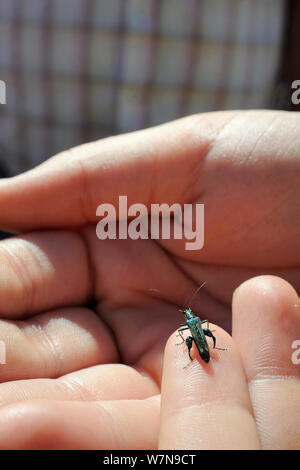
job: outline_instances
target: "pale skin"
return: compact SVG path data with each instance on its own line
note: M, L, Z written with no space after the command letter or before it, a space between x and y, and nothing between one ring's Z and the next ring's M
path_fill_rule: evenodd
M0 226L22 234L0 242L0 340L5 341L7 349L7 365L0 365L0 449L300 449L300 365L293 364L291 343L300 338L300 311L298 294L300 287L300 183L300 116L294 113L260 111L256 112L222 112L192 116L154 128L87 144L56 156L33 170L15 178L0 181ZM184 241L124 240L99 241L96 236L96 208L101 202L117 204L119 194L128 196L128 204L139 202L148 205L156 202L205 203L205 247L198 252L184 250ZM193 362L185 368L189 360L185 343L177 346L176 330L185 319L173 304L148 290L155 287L174 297L184 307L195 288L206 279L206 284L195 300L193 310L203 319L208 319L219 346L227 351L211 351L211 361L206 365L192 348Z

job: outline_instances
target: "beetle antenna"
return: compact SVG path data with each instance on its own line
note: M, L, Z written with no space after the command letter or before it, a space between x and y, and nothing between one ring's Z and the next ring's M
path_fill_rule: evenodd
M183 312L182 308L178 303L177 301L167 294L162 291L161 291L157 289L151 288L148 290L162 294L165 298L167 298L179 308L181 312Z
M189 308L190 308L195 297L199 291L206 283L206 281L204 281L195 291L192 296L189 302L188 307Z

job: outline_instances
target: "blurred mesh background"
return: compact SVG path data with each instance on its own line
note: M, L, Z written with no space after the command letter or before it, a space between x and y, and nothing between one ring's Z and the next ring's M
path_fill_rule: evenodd
M0 170L3 175L13 175L32 167L58 152L86 141L134 130L157 124L192 113L228 109L268 108L272 106L272 96L278 73L285 20L285 2L280 0L14 0L0 0L0 79L7 83L7 104L0 106Z

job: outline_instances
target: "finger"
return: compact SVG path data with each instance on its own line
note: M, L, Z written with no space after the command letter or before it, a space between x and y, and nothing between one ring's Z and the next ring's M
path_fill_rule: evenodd
M128 207L137 202L145 204L149 211L151 203L191 203L202 202L205 206L205 239L209 241L201 251L185 251L185 257L203 262L253 267L299 265L300 241L298 219L294 217L298 210L297 202L300 196L298 176L299 172L299 118L298 113L267 111L237 111L210 113L192 116L153 128L86 144L59 155L26 174L11 179L0 181L0 224L3 228L20 231L49 227L80 225L89 221L97 221L96 208L102 203L111 203L118 213L119 195L127 195ZM181 257L184 246L183 239L160 240L160 244ZM268 240L268 248L261 241ZM257 204L258 199L264 203Z
M190 365L186 344L175 346L178 339L175 335L171 336L166 347L162 383L161 424L159 442L159 449L259 449L259 442L253 417L249 395L239 354L237 348L229 335L219 328L211 325L211 329L216 329L217 346L229 348L225 351L211 350L211 360L206 365L193 348L193 354L195 358Z
M251 398L262 445L264 449L300 449L300 365L293 362L293 353L297 353L292 347L293 342L300 339L300 312L298 295L290 285L282 279L271 276L261 276L249 280L242 284L235 293L233 301L233 336L239 347L248 381Z
M187 190L191 188L190 181L196 166L200 165L199 161L206 154L215 135L231 117L230 113L185 119L153 128L82 145L57 156L25 174L0 182L0 224L7 229L27 230L37 228L77 225L96 220L96 208L102 202L117 204L119 194L128 195L128 204L139 202L146 204L161 200L165 202L181 200L184 194L188 197Z
M157 439L159 423L159 401L158 396L143 400L133 400L98 402L59 402L43 400L22 403L5 407L0 410L0 449L102 449L106 450L153 449L157 448Z
M75 233L62 231L45 231L7 239L0 241L0 317L5 318L16 318L25 317L44 310L48 310L56 307L78 305L87 301L90 295L91 284L89 277L89 268L85 246L79 236Z
M72 401L88 401L138 399L144 399L159 393L158 387L152 379L148 376L143 375L131 367L121 364L103 364L76 371L55 379L49 379L19 380L11 381L0 384L0 407L13 403L30 400L42 399Z
M101 363L114 362L118 361L118 354L111 335L102 321L95 313L85 308L76 308L70 309L66 308L38 315L28 320L15 322L0 320L0 339L6 346L6 364L0 365L0 382L41 377L57 377L78 369Z

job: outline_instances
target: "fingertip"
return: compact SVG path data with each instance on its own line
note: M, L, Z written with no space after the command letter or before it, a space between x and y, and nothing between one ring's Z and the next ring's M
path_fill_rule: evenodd
M245 281L235 290L233 295L234 297L239 294L246 289L249 290L253 289L257 292L263 295L267 295L268 292L275 290L279 291L278 292L293 296L295 301L299 303L299 298L297 293L294 287L286 280L278 276L272 275L260 275L251 278Z
M241 371L240 359L238 350L231 336L223 329L215 325L210 325L210 329L214 331L217 348L222 348L222 350L213 348L213 339L207 338L209 349L210 357L208 362L202 359L194 342L191 351L192 361L189 357L187 344L174 332L168 339L165 350L163 370L162 389L162 404L167 404L168 408L172 407L176 408L178 402L185 401L189 403L193 402L197 404L201 403L207 399L212 400L222 394L222 389L226 390L228 387L228 376L232 374L232 370L237 371L238 377ZM191 335L189 331L185 337Z
M244 282L234 291L232 303L233 313L233 329L237 329L238 323L241 327L242 320L241 319L247 311L247 322L252 321L249 314L251 310L256 315L253 315L253 321L257 322L259 314L270 315L279 320L281 316L286 317L287 314L300 316L299 302L299 298L297 293L293 286L286 280L274 275L264 275L251 278Z
M239 348L247 380L253 408L260 436L261 444L264 449L295 449L299 447L299 435L297 431L299 427L295 410L299 409L299 372L298 351L300 327L299 316L299 299L296 291L287 281L278 277L268 275L250 279L241 285L233 300L233 336Z
M238 349L229 334L215 325L210 325L210 329L214 331L217 341L217 346L227 348L223 351L214 350L211 338L207 338L210 345L210 359L208 363L203 361L193 346L191 353L194 360L189 359L187 345L183 341L181 345L176 345L176 332L171 335L166 346L162 386L161 426L159 441L159 449L200 449L241 447L245 447L245 441L241 437L241 429L248 427L250 438L250 447L257 448L258 444L247 387ZM229 415L237 425L226 432ZM210 416L211 420L206 420Z
M270 375L274 374L288 376L299 375L298 370L291 360L292 351L291 346L294 340L299 338L300 318L299 299L296 291L289 282L276 276L266 275L249 279L240 286L233 299L233 336L238 345L249 381L264 374Z

